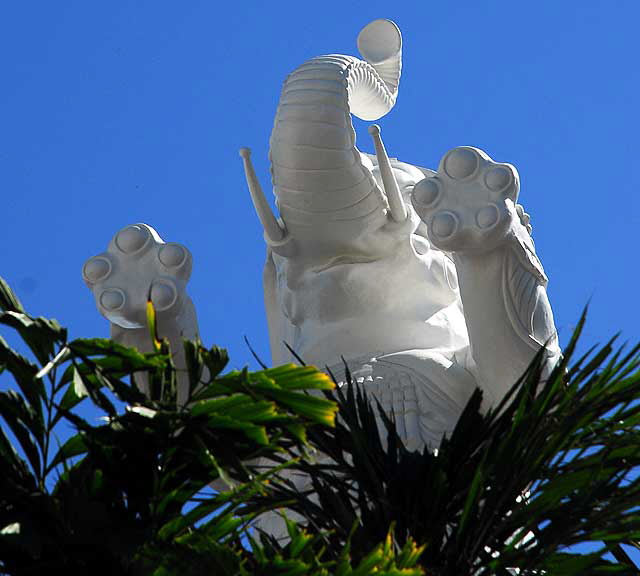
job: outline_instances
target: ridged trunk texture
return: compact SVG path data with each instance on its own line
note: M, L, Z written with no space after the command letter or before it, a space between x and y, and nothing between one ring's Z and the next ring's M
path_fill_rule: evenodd
M355 133L351 121L351 113L367 120L374 120L386 114L395 103L397 86L384 81L373 66L366 62L353 57L338 55L327 55L310 60L291 73L285 81L270 141L270 155L273 184L281 216L293 237L305 237L313 226L313 236L317 237L325 229L328 234L382 216L387 206L386 198L377 185L355 145Z

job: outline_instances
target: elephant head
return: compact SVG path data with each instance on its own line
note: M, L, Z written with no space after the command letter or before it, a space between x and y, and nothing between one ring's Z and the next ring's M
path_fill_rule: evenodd
M377 126L370 127L377 155L362 154L356 147L351 114L365 120L375 120L387 114L395 104L401 72L401 35L396 25L388 20L376 20L363 29L358 38L358 48L365 60L343 55L328 55L310 59L289 75L284 83L270 141L271 174L280 218L273 216L250 163L248 148L240 150L255 207L264 227L269 250L265 272L265 294L274 363L284 360L282 341L286 341L308 361L324 364L339 360L341 355L353 358L416 348L453 347L463 346L467 337L461 310L454 265L443 252L431 249L423 224L412 207L409 196L414 185L432 172L388 159ZM387 334L381 334L379 326L392 326Z

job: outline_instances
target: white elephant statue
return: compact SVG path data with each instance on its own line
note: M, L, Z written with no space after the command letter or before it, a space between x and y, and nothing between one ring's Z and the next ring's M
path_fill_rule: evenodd
M370 127L377 155L362 154L356 147L350 114L372 121L386 114L396 101L401 69L401 34L393 22L377 19L362 30L357 43L364 60L339 54L313 58L295 70L285 81L270 141L271 172L280 218L274 217L255 177L247 148L241 151L254 204L265 229L268 252L264 276L265 300L274 365L292 359L285 342L306 362L331 369L333 374L343 373L341 357L396 421L400 434L409 448L437 447L444 433L450 433L476 385L483 390L485 407L498 403L544 345L550 366L560 354L546 288L547 280L531 240L529 218L517 203L520 182L514 166L495 162L483 151L469 147L455 148L444 155L436 172L387 158L377 125Z
M484 406L497 404L543 346L550 367L560 354L546 288L547 280L534 248L528 216L517 203L520 182L514 166L496 162L475 147L457 147L444 155L436 172L387 158L377 125L371 127L376 155L363 154L356 148L351 113L367 121L382 117L395 105L401 70L401 35L394 22L378 19L362 29L357 43L364 60L338 54L313 58L294 71L285 81L270 142L272 180L280 216L274 216L254 174L248 149L241 150L252 198L264 228L268 249L263 281L273 364L292 360L287 344L307 362L343 375L342 357L366 388L396 420L399 433L409 448L437 447L443 435L450 432L476 385L484 391ZM95 295L99 310L111 321L113 338L147 350L144 305L149 291L159 311L161 334L169 338L177 354L181 349L180 338L197 335L197 319L185 290L192 260L186 247L164 243L151 227L139 223L117 232L107 251L86 262L83 277Z

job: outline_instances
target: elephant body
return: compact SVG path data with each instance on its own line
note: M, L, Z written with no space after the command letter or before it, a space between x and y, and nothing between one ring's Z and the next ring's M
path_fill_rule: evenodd
M437 172L387 158L377 126L373 131L376 156L358 151L350 114L372 121L387 113L395 103L401 70L401 36L395 24L381 19L365 27L357 42L365 61L338 55L315 57L295 70L285 81L270 141L272 182L280 217L271 216L245 152L248 183L265 229L268 248L263 280L273 364L292 360L290 348L307 363L327 368L343 385L345 363L366 392L395 420L398 433L409 450L437 449L444 435L449 436L474 389L482 388L484 409L496 405L543 347L549 370L560 356L543 268L535 253L528 216L517 203L519 180L515 167L493 161L485 152L465 146L445 153ZM287 538L282 519L272 513L260 517L258 525L269 533ZM308 489L309 480L299 476L291 480ZM386 438L381 416L377 426Z
M546 295L546 280L527 229L529 219L515 203L519 188L517 173L510 165L494 163L483 151L464 147L446 154L437 172L386 158L386 154L365 155L356 148L351 113L369 121L387 113L395 103L401 70L401 36L393 23L381 19L365 27L357 42L365 60L336 54L312 59L295 70L285 81L270 141L271 172L282 234L269 244L264 276L265 298L274 365L292 359L285 342L306 362L339 370L343 357L352 371L368 373L364 387L386 404L399 422L406 410L420 414L416 426L405 425L405 440L413 446L424 442L436 448L443 433L450 432L475 386L483 388L485 407L498 403L541 346L546 345L550 362L559 355L551 311ZM482 187L489 194L487 207L479 208L470 231L464 229L452 238L439 233L449 218L463 223L474 202L468 198ZM435 182L455 206L432 215L422 201ZM447 424L436 429L430 424L438 412L448 413ZM392 213L393 199L404 206L404 219ZM396 380L416 383L397 387ZM384 386L365 385L369 382L384 381ZM464 172L475 161L475 172Z

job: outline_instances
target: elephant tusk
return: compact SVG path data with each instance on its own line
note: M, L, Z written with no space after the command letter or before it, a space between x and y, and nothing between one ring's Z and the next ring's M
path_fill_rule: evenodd
M393 220L397 222L402 222L406 220L408 213L387 155L380 133L380 127L376 124L369 126L369 132L372 136L374 143L379 168L384 190L388 201L390 214Z
M286 232L273 214L257 178L250 158L251 152L249 148L244 147L239 150L243 162L246 179L255 209L262 224L269 242L273 244L277 244L282 243L286 236Z

